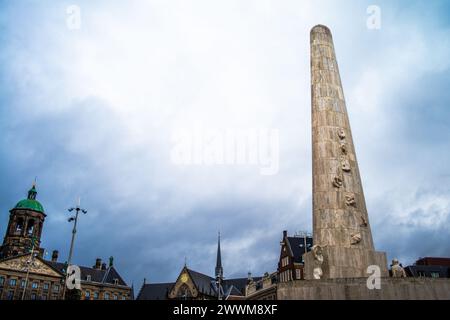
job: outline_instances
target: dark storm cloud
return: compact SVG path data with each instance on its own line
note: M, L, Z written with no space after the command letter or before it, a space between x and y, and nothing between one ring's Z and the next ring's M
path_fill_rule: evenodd
M0 235L4 232L9 210L25 195L34 177L38 176L38 196L48 215L44 229L43 244L48 250L59 249L62 260L66 259L70 238L67 208L74 205L78 195L89 214L81 217L75 247L75 262L91 266L97 256L106 259L112 254L120 272L138 288L144 276L150 281L173 281L186 259L189 267L209 274L213 272L218 229L222 232L223 262L226 276L245 276L249 270L256 275L276 269L281 232L286 229L291 233L311 227L311 197L309 29L318 22L328 24L333 31L376 247L408 263L423 255L449 255L450 223L449 154L449 66L448 17L443 15L445 2L380 2L383 20L380 31L366 30L368 2L296 1L275 2L207 1L193 5L162 1L140 2L134 9L118 2L93 3L80 0L83 17L81 31L67 30L65 4L27 2L3 4L0 13L0 175ZM192 127L196 122L221 130L229 128L275 128L280 134L279 174L272 176L260 176L258 168L233 166L179 166L171 162L172 136L175 129Z

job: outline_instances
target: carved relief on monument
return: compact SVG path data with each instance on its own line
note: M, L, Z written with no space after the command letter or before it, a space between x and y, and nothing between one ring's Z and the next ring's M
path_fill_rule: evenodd
M345 197L345 201L347 206L356 207L356 203L355 196L354 194L346 194Z
M350 172L351 170L351 169L350 165L349 160L345 159L341 159L341 166L343 171L346 172Z
M337 176L335 178L334 176L333 182L333 186L337 188L341 188L343 185L343 179L341 177Z
M340 140L344 140L346 138L346 134L344 128L343 130L342 128L338 130L338 133L337 133Z
M363 227L367 227L368 225L367 221L366 220L363 216L360 217L362 221L362 224L359 226Z
M348 152L347 145L346 143L341 143L340 146L340 150L343 155L347 155Z
M318 245L313 245L312 250L314 259L313 278L319 280L323 276L323 272L321 267L323 263L324 259L322 251L322 247Z
M361 242L362 238L361 234L359 233L355 233L357 234L352 234L351 237L351 245L355 245Z

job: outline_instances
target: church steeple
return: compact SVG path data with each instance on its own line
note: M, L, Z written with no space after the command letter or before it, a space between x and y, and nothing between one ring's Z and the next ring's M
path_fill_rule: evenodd
M223 279L223 270L221 258L220 238L220 231L218 235L218 240L217 255L215 273L216 279Z

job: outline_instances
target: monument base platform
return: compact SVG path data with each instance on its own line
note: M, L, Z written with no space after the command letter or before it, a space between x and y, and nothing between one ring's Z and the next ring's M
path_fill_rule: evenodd
M321 279L355 278L367 278L370 274L367 273L367 268L372 265L380 266L381 277L388 277L387 260L385 253L371 250L355 248L331 247L322 247L323 262L321 266L323 274ZM309 252L303 255L305 263L305 280L314 280L313 272L316 265L313 252Z
M369 290L366 283L367 279L361 278L354 278L352 279L308 280L301 280L282 283L278 283L277 294L277 300L450 300L450 279L416 278L382 278L380 289Z

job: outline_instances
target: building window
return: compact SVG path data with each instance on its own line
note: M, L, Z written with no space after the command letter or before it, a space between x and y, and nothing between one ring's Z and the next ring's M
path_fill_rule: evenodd
M86 281L91 282L91 275L87 275L86 277Z
M11 291L8 291L7 298L7 300L13 300L14 295L14 291L13 290L9 290Z
M31 236L33 234L34 230L35 223L34 219L30 219L28 222L27 227L27 232L26 230L27 235Z
M117 294L114 294L113 296L113 300L118 300L118 298Z
M33 293L31 295L31 300L36 300L36 295L37 294Z
M296 279L301 279L301 270L300 269L296 269Z
M21 280L21 285L20 286L21 288L25 288L26 282L26 280Z
M94 292L93 296L94 298L94 300L98 300L99 298L99 293L98 292Z
M10 279L9 284L9 285L13 287L16 286L17 282L17 279Z
M4 277L0 277L0 286L3 286L5 281L5 278Z
M16 226L16 232L19 233L21 232L23 228L24 222L23 218L18 218Z
M39 287L39 283L37 282L33 282L32 285L32 289L38 289Z
M126 295L123 295L122 298L122 300L126 300Z
M118 285L119 280L116 278L114 280L114 285Z
M425 277L425 272L422 271L418 271L418 276L421 277Z
M86 290L88 291L85 291L85 298L86 300L90 300L90 291Z
M59 292L60 288L59 284L55 284L53 288L54 293L55 292Z
M441 275L437 272L431 272L431 277L434 278L439 278L440 276Z
M44 283L43 286L43 290L48 290L49 288L49 283Z
M47 300L47 295L42 295L41 300Z
M109 293L105 292L104 295L104 300L109 300Z

